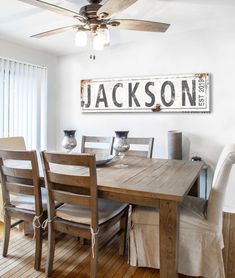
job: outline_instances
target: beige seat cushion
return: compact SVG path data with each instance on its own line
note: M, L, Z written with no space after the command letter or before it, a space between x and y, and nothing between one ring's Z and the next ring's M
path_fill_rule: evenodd
M34 196L28 195L13 195L11 199L11 203L17 207L18 208L28 210L35 211L35 200ZM42 200L43 210L45 210L47 206L47 201L46 190L45 188L41 188L42 196Z
M56 210L56 216L63 219L78 223L90 225L91 221L91 213L90 209L87 208L79 205L75 205L65 204L61 206ZM105 222L115 216L128 206L128 204L114 201L99 199L98 202L98 208L99 224L101 224Z

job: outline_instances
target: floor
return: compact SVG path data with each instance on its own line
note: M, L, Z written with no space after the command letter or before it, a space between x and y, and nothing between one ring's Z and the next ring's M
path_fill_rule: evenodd
M26 237L20 232L13 230L11 234L11 238L9 250L7 258L0 258L0 278L24 278L28 277L32 278L37 277L46 277L44 272L45 262L46 261L47 241L44 239L43 248L43 252L41 270L36 272L33 268L34 254L34 243L31 237ZM89 278L90 256L90 245L80 245L78 240L67 235L60 234L57 238L53 277L82 278ZM100 251L99 266L99 273L98 277L115 278L127 278L131 277L138 278L148 278L153 277L160 278L159 271L155 269L131 267L127 264L127 257L118 256L118 243L117 239L114 239L105 247ZM0 249L2 244L3 225L0 224L0 235L1 239L0 244ZM183 274L180 278L187 278Z

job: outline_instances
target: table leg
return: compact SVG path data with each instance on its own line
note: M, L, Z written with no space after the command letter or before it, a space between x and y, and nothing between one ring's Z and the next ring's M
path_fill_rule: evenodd
M179 223L178 218L178 203L173 201L160 200L160 278L174 278L178 277L178 227Z
M189 192L188 196L189 195L197 197L201 196L200 195L200 174L199 176L196 180L194 184Z

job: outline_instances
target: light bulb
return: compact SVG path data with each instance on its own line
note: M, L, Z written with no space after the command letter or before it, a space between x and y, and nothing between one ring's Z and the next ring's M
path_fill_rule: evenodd
M97 34L96 34L93 39L93 49L96 50L102 50L104 47L104 42L102 36L100 36Z
M85 31L79 30L76 32L75 39L75 45L81 47L85 47L87 44L87 33Z

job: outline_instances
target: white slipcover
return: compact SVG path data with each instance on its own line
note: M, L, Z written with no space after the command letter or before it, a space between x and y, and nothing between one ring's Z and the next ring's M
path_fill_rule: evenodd
M208 205L203 199L187 196L184 201L180 206L179 242L178 265L178 271L183 274L193 276L202 276L206 278L225 278L222 252L223 244L222 227L223 203L228 179L232 165L235 163L235 144L225 146L218 161L216 168L208 202ZM160 268L159 255L159 213L158 209L147 208L138 206L133 210L132 217L132 226L130 234L130 251L129 258L131 266L136 266Z

